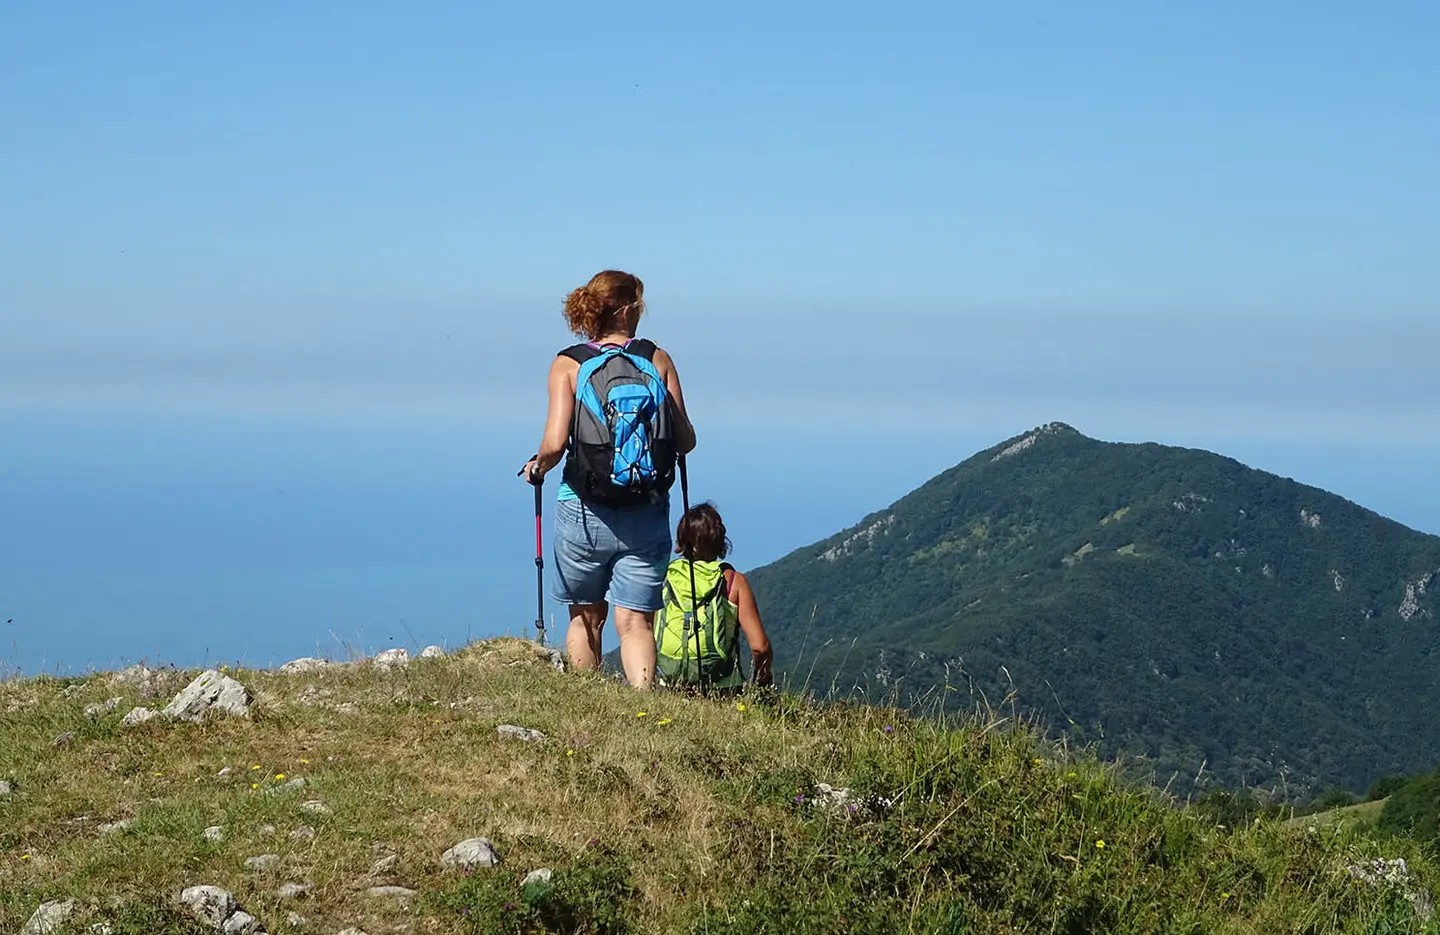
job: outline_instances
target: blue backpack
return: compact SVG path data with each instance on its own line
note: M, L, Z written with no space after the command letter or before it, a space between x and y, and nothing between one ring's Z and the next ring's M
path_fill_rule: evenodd
M576 382L576 400L563 479L582 500L612 506L630 506L662 502L674 481L677 452L669 393L652 360L657 347L651 341L635 339L622 345L579 344L560 352L581 364Z

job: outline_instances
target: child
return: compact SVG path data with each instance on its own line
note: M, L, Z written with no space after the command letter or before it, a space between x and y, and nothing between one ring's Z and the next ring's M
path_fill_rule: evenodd
M773 653L761 621L754 596L746 577L722 560L731 547L722 519L713 505L705 502L690 509L678 524L675 551L682 556L669 564L664 585L664 609L656 616L657 668L661 684L672 686L703 686L707 688L738 689L744 686L744 675L739 662L739 633L742 629L751 648L755 684L771 685ZM693 614L698 625L686 626Z

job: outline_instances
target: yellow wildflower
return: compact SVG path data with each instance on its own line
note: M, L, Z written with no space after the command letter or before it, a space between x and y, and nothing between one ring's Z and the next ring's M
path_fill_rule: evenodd
M257 771L263 768L258 764L251 766L251 771Z
M252 787L251 785L252 790L255 790L259 788L259 784L257 783L252 783Z
M746 705L742 702L737 702L736 706L736 710L742 712L746 711Z
M641 711L636 714L636 718L643 718L647 716L648 712L645 711Z
M662 718L657 722L659 726L664 726L672 723L674 719L668 718Z
M1102 838L1101 840L1096 840L1095 845L1096 849L1104 849L1106 846L1105 842Z
M310 761L307 759L301 758L300 760L299 758L299 763L303 765L308 765Z
M1037 757L1032 760L1032 764L1038 766L1043 764L1043 759Z
M567 757L572 757L575 753L574 749L569 749L565 752Z
M282 781L286 778L286 774L282 773L277 773L274 778L278 781Z
M158 778L164 776L163 772L156 771L153 775Z
M20 859L23 861L27 861L31 859L30 855L28 854L24 854L26 855L22 855Z
M1228 892L1221 892L1221 899L1229 899L1231 894Z

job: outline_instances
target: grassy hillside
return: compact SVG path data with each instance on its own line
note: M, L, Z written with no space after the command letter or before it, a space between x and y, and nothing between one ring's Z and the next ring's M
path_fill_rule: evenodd
M208 931L175 906L175 894L198 883L224 886L271 932L470 933L543 931L693 933L976 932L1364 933L1426 931L1414 908L1436 879L1436 867L1417 855L1340 831L1292 829L1277 821L1229 829L1161 803L1154 793L1121 788L1094 762L1070 759L1004 718L939 723L885 708L817 707L780 695L737 702L638 694L610 680L557 673L531 644L500 639L386 672L365 662L304 675L232 672L255 695L250 717L121 727L120 717L146 694L163 701L196 673L165 672L140 684L113 677L9 681L0 688L0 886L0 932L17 933L44 900L76 899L69 930L105 922L116 935ZM493 841L502 863L466 872L441 865L450 846L478 835ZM1356 860L1407 857L1409 882L1370 885L1346 871ZM505 724L541 731L541 740L506 739L496 731ZM298 898L276 895L285 883L314 886ZM538 867L554 871L549 883L521 881ZM123 702L91 717L84 709L116 697ZM246 860L267 855L274 866L248 870Z
M1440 650L1440 539L1415 532L1329 493L1199 450L1099 442L1057 423L983 451L859 524L750 574L791 683L884 693L899 683L911 697L942 691L956 709L1015 693L1023 707L1069 735L1145 765L1161 785L1206 774L1234 786L1268 786L1299 799L1338 785L1361 791L1380 775L1414 771L1440 760L1440 682L1433 662Z

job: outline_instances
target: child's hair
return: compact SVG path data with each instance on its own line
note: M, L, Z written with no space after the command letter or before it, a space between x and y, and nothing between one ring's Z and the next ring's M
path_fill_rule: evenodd
M595 275L587 284L572 291L564 302L564 316L568 325L575 334L591 340L597 339L617 328L620 312L636 307L643 313L643 282L631 273L615 270L605 270Z
M694 561L716 561L724 558L733 547L727 536L726 528L716 508L709 501L692 507L680 520L677 530L675 551L687 559Z

